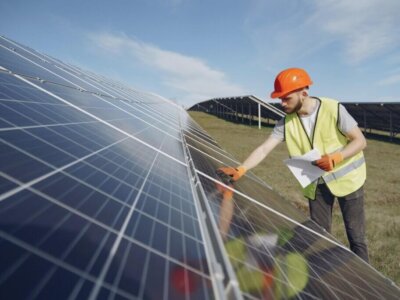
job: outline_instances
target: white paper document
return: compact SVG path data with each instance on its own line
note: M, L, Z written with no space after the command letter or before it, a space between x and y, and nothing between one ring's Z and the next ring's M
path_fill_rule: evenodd
M284 162L299 182L303 188L319 178L326 172L316 166L312 165L311 161L313 161L318 159L322 157L317 149L314 149L307 153L302 156L284 160Z

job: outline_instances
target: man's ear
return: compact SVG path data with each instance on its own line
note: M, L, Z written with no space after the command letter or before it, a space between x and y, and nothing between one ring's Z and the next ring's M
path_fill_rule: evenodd
M304 89L305 90L302 90L301 94L303 95L301 96L307 97L308 95L308 93L306 89Z

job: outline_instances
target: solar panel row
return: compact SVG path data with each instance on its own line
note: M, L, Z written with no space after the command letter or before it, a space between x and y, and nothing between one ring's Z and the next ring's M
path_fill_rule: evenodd
M130 97L131 102L115 100L128 97L127 92L119 94L104 86L96 87L94 83L75 77L72 70L65 71L41 60L37 53L24 51L22 47L9 52L9 42L4 40L1 50L2 67L14 73L1 73L2 167L2 190L1 214L3 253L7 253L2 270L2 295L14 298L57 297L97 298L109 294L117 297L172 298L177 291L169 288L165 277L178 266L187 272L195 273L205 287L210 280L207 263L203 263L195 267L187 265L189 260L204 261L205 252L182 149L182 144L176 120L178 115L176 108L157 97L138 94ZM207 298L212 290L203 287L196 295L200 298ZM160 109L169 126L159 117ZM24 281L24 289L19 287Z
M234 122L254 125L258 122L268 124L273 123L283 117L285 113L274 105L267 103L252 95L243 96L222 98L215 98L198 103L187 109L190 111L199 111L209 113Z
M400 103L396 102L378 103L355 103L344 103L346 108L357 121L360 127L363 128L365 133L374 129L388 132L393 139L400 131Z
M225 119L246 124L254 125L260 116L260 121L268 124L272 120L278 120L284 116L280 103L276 102L272 103L266 103L254 96L244 96L212 99L201 102L192 106L189 110L194 111L200 111L216 115ZM390 140L393 140L400 131L400 102L341 102L358 123L359 127L363 129L366 135L370 134L372 130L382 131L388 133ZM258 106L260 102L265 106ZM376 134L383 134L375 131Z
M0 41L0 220L0 299L200 299L341 298L396 299L400 294L398 288L316 226L269 187L251 174L235 185L222 183L215 173L216 167L237 163L233 157L221 149L180 107L157 95L136 91L97 75L85 72L2 37Z

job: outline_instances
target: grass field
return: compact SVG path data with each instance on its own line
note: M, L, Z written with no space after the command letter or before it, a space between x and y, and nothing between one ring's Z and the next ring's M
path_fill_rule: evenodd
M368 139L366 148L364 152L367 163L367 181L365 185L365 206L367 225L367 238L371 265L388 277L400 287L400 156L400 145ZM272 129L266 127L259 129L255 126L250 126L235 124L201 112L189 112L193 119L216 140L221 147L233 155L238 161L242 161L259 145L267 138ZM258 176L280 193L283 197L308 214L308 203L303 197L299 185L288 169L282 162L289 155L283 142L258 166L251 171ZM333 214L333 235L344 244L348 245L339 206L336 201Z

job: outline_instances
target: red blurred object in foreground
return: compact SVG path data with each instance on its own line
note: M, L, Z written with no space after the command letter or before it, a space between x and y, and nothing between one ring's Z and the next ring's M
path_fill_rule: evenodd
M176 266L172 271L170 277L170 278L172 285L177 292L181 294L190 294L195 292L197 288L197 286L195 274L180 266Z

